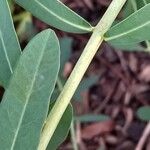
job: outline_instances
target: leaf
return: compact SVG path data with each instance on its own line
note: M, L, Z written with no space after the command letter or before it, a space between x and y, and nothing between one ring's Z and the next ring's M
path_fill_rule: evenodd
M68 32L79 33L84 33L91 32L92 30L92 28L90 24L81 17L74 12L63 4L63 3L58 0L20 0L15 0L18 4L24 8L29 11L35 16L44 22L57 28Z
M146 107L142 107L138 110L137 115L138 115L140 119L147 121L150 121L150 107L148 106L144 106Z
M77 116L75 117L75 121L78 121L84 123L94 122L105 121L111 118L108 117L108 116L100 114L101 115L87 114L85 115Z
M17 61L21 53L20 45L19 45L18 41L13 24L12 19L9 8L7 0L1 0L0 9L0 14L1 18L0 25L0 85L4 86L6 88L9 82L11 74L12 74Z
M68 134L72 120L73 113L73 109L71 105L71 103L67 108L60 121L51 139L47 148L47 150L56 150L60 144L64 141ZM52 107L54 103L52 104L51 105L51 109Z
M34 27L32 20L32 18L30 14L31 13L24 13L22 16L20 15L15 16L14 19L15 21L15 17L17 18L22 17L22 19L19 23L17 27L17 35L18 35L21 42L24 41L28 41L35 36L37 32L35 28Z
M138 43L134 44L128 45L121 45L123 46L118 45L116 46L115 44L115 48L120 49L123 51L133 51L131 52L137 51L135 52L140 51L144 51L144 47L143 47Z
M128 0L125 5L122 11L123 15L124 19L125 18L132 14L134 11L133 4L132 6L133 1L129 0Z
M137 6L138 10L139 9L149 3L150 3L150 0L136 0Z
M150 4L147 4L139 10L134 13L124 20L110 29L106 34L105 36L105 40L113 45L118 46L133 45L142 41L144 41L150 39L150 35L148 31L150 30Z
M60 69L60 73L61 75L59 76L62 76L65 64L69 59L70 55L71 55L71 51L72 43L73 42L72 38L66 37L62 38L60 40L61 57L61 61L60 59L61 64Z
M39 34L28 44L20 58L13 75L10 82L9 86L4 95L2 102L0 106L0 136L0 143L1 149L6 150L26 150L30 149L32 150L36 150L38 145L40 134L45 120L47 115L49 103L49 99L53 90L54 89L58 72L60 55L59 57L59 47L58 40L56 36L53 31L49 30L45 30Z
M76 101L77 100L81 101L82 99L81 93L87 90L94 84L97 82L99 77L97 76L91 75L93 76L87 77L89 78L84 78L79 85L73 97Z

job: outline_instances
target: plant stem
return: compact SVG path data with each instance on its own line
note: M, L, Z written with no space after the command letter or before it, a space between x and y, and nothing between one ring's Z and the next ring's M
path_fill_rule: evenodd
M71 131L71 141L72 139L73 150L78 150L78 145L76 139L75 130L74 125L74 121L72 121L71 126L70 133Z
M63 85L60 78L58 76L57 81L57 85L60 93L63 89Z
M76 141L75 132L74 125L74 121L72 121L70 129L71 138L72 142L72 145L74 150L78 150L78 146ZM58 76L57 81L57 85L60 92L62 92L63 88L63 85L60 78Z
M135 0L131 0L131 3L134 11L137 11L138 10L136 1Z
M120 11L123 6L127 0L113 0L102 18L99 22L97 26L94 28L93 33L82 54L72 72L63 89L57 100L48 117L42 133L39 145L38 150L45 150L62 116L71 100L71 99L75 92L82 78L91 62L97 51L103 41L103 37L104 35L109 29Z

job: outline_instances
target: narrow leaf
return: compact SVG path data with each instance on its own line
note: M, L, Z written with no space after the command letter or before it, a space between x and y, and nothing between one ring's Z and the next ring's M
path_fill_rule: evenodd
M28 44L19 60L7 90L4 95L2 102L0 106L0 145L1 149L6 150L36 150L38 145L40 135L45 119L47 115L49 103L49 99L53 90L55 85L58 72L60 55L59 57L59 46L58 41L54 32L50 30L46 30L38 35Z
M4 86L6 88L9 82L10 77L13 72L14 68L19 57L21 53L20 45L19 45L18 41L14 28L10 11L7 0L1 0L0 9L0 45L0 85Z
M20 0L15 0L18 4L24 8L32 13L32 14L46 23L55 27L62 30L69 32L82 33L91 32L92 30L92 28L90 24L81 17L74 12L63 4L63 3L58 0Z
M113 45L119 46L128 45L133 45L142 41L144 41L150 39L150 35L148 31L150 30L150 4L148 4L146 5L134 13L124 20L113 27L107 32L105 36L105 40L112 44Z
M105 121L110 119L108 116L100 114L101 115L87 114L85 115L83 115L75 117L75 121L78 121L83 123L94 122Z
M60 69L60 75L62 78L64 68L67 61L68 61L71 54L71 51L73 39L69 37L63 37L65 38L61 38L60 41L61 56L61 61L60 59L61 64Z
M51 139L47 148L47 150L56 150L60 144L64 141L68 134L72 120L73 113L73 109L71 105L71 103L67 108L60 121ZM51 109L54 103L50 105Z
M138 110L137 115L138 115L140 119L147 121L150 121L150 107L148 106L144 106L146 107L142 107Z
M136 0L137 8L139 9L149 3L150 3L150 0Z

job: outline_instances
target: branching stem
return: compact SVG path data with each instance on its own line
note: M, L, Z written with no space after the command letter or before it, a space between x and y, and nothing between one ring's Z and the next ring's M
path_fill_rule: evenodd
M50 113L48 117L42 133L39 145L38 150L44 150L46 149L49 142L62 116L71 100L71 99L75 92L82 78L91 62L96 53L100 46L103 41L103 37L104 35L108 30L111 26L121 9L127 0L113 0L108 8L106 12L98 24L93 31L93 33L82 54L72 72L63 89Z

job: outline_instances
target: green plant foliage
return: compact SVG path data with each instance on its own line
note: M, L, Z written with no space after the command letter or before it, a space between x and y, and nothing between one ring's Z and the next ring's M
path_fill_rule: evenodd
M61 39L60 40L60 44L61 54L61 58L60 62L61 62L60 72L59 77L60 75L61 84L64 85L66 80L63 76L63 72L66 62L68 61L71 54L72 44L72 39L68 37L66 37ZM83 78L83 79L79 85L79 86L76 91L73 97L73 99L80 101L82 100L82 98L81 93L87 90L88 89L97 82L99 77L94 75L90 76L86 78ZM55 94L53 94L55 98L57 94L57 97L59 92L56 92L59 90L55 89Z
M91 75L93 76L90 76L86 78L83 79L77 89L73 97L75 100L81 101L82 99L81 93L83 93L84 92L97 82L99 77L97 76Z
M150 3L150 0L135 0L135 1L137 5L137 9L139 9L149 3Z
M74 12L63 4L63 3L57 0L31 0L15 0L18 4L24 8L32 13L32 14L46 23L55 27L62 30L69 32L82 33L91 32L92 30L92 28L90 24L81 17Z
M7 0L9 4L9 6L11 10L12 13L14 9L14 1L12 0Z
M25 12L25 13L20 14L14 17L14 21L18 23L17 29L16 29L18 37L19 37L20 41L21 42L25 40L30 41L30 39L32 39L36 34L37 33L36 29L35 29L32 21L32 17L30 13Z
M56 129L52 138L51 139L47 148L47 150L56 150L59 145L64 141L68 134L72 120L73 113L73 109L71 105L71 103L67 108L60 121ZM51 107L50 110L54 104L51 104L50 107Z
M130 15L134 12L134 9L132 3L133 5L133 0L128 0L122 11L123 17L124 18L128 17Z
M14 28L10 12L8 5L7 0L1 0L0 9L0 14L1 18L0 25L0 72L0 85L4 86L6 88L9 82L10 77L13 72L13 70L16 64L16 62L21 53L20 45L19 45L18 41Z
M138 115L140 119L147 121L150 121L150 107L148 106L144 106L146 107L142 107L138 110L137 115Z
M144 41L150 39L150 35L148 31L150 30L150 4L147 4L139 10L134 13L124 20L110 29L105 35L105 40L115 46L122 46L129 45L133 45L142 41Z
M29 149L36 150L38 145L40 134L48 112L49 99L53 90L55 85L59 67L59 58L60 60L59 51L59 46L57 38L53 31L49 30L46 30L39 34L28 44L19 60L7 90L4 95L2 102L0 106L0 136L0 143L1 149L6 150L25 150Z
M64 75L63 74L64 67L67 61L68 61L71 54L72 45L73 39L69 37L65 37L60 39L60 43L61 57L60 64L61 62L60 71L60 76Z
M110 119L108 116L104 115L97 115L91 114L87 114L85 115L77 116L75 117L75 121L79 122L77 121L84 123L94 122L105 121Z
M116 48L123 51L133 51L131 52L136 51L144 51L144 47L139 44L141 43L135 43L137 44L133 44L129 45L131 44L127 45L115 45L115 49Z

